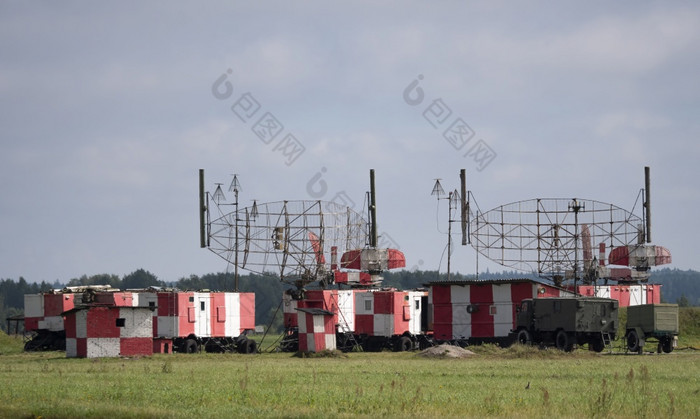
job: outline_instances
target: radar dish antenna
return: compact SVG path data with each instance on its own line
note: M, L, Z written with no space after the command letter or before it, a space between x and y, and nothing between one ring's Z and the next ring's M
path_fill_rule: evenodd
M235 264L235 255L240 253L237 267L258 274L274 274L279 276L282 281L301 287L318 280L324 285L332 283L333 273L324 255L334 247L342 251L361 248L367 240L367 222L357 213L347 207L333 202L299 200L262 203L254 202L253 206L229 212L220 205L216 205L217 215L212 217L210 238L211 242L210 250L231 264ZM235 221L238 217L241 221L237 241L235 231Z
M591 265L591 243L603 243L611 249L619 247L626 247L637 242L639 217L617 206L593 200L575 199L573 205L571 199L543 199L539 198L515 202L497 207L480 214L472 220L472 244L479 253L504 266L524 271L533 272L558 284L565 280L575 279L578 261L584 261L584 268ZM579 232L582 225L586 226Z

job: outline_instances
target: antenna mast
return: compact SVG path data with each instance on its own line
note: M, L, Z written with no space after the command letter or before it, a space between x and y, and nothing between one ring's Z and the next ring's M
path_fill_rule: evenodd
M650 167L645 165L645 197L644 204L646 223L646 242L651 244L651 222L650 185Z
M375 174L374 169L370 169L370 201L369 205L370 217L370 247L375 248L377 247L378 236L377 233L376 201L375 190Z

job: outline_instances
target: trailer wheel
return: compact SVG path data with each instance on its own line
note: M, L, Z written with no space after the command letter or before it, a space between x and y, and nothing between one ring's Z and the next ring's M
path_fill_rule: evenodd
M255 341L251 339L247 339L239 345L239 352L243 354L251 354L256 352L257 350L257 345Z
M183 347L184 351L182 351L189 354L196 353L198 350L198 346L197 342L193 339L188 339L184 342Z
M412 348L412 342L410 338L406 336L401 336L396 342L395 351L400 352L410 351Z
M644 345L644 341L640 338L636 331L637 330L630 330L627 336L627 347L630 352L635 352L642 353L642 349Z
M517 334L517 338L516 338L518 343L524 345L531 345L532 343L532 339L530 334L529 331L528 331L524 329L520 329Z
M673 350L673 339L669 337L665 337L661 342L661 345L663 352L667 353L671 353Z
M573 341L567 333L563 330L558 330L555 341L557 349L567 352L571 352L573 349Z

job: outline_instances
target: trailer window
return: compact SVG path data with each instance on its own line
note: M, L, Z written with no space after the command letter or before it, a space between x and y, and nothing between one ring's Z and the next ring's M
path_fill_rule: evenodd
M372 311L372 300L368 299L366 300L365 301L365 311Z
M200 303L200 309L201 311L205 311L206 307L205 309L205 303L206 302L202 301Z
M189 297L189 302L194 302L194 297L192 296Z
M116 327L125 327L125 318L117 318L116 321Z
M420 300L415 300L415 309L418 310L420 309Z
M496 315L497 313L497 306L495 305L493 305L489 307L489 311L490 315Z

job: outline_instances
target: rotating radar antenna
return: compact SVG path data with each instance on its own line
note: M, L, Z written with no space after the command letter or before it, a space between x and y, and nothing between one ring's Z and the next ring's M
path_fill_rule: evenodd
M671 252L662 246L651 245L651 227L649 189L649 167L645 171L645 188L639 192L643 202L641 216L614 205L593 200L581 199L533 199L509 203L475 215L467 212L470 242L478 253L504 266L523 271L532 272L559 285L568 280L594 283L598 280L624 282L644 282L648 280L652 266L671 263Z
M221 204L215 204L216 216L211 220L209 236L210 242L209 249L232 265L236 263L235 257L238 252L238 266L242 269L261 274L274 273L286 282L307 284L315 281L325 281L330 270L324 256L325 250L335 247L342 250L360 248L364 246L367 235L366 221L358 214L346 207L332 202L331 201L283 201L257 204L228 213ZM238 218L238 233L235 227Z
M600 254L593 258L591 243L596 243L603 249L637 244L642 219L623 209L613 205L591 200L575 199L533 199L502 205L477 216L472 222L472 245L482 255L504 266L524 271L534 272L557 283L582 276L592 267L602 262Z
M200 244L226 261L235 271L235 291L238 287L238 268L254 273L277 275L283 281L294 285L300 290L309 283L318 282L324 287L333 283L355 286L369 286L381 282L380 272L405 266L404 254L395 249L376 249L376 228L372 228L363 216L346 206L334 202L315 200L294 200L263 203L254 202L251 206L239 208L238 199L240 184L235 175L228 191L234 193L232 202L227 200L221 184L217 184L214 193L204 192L203 170L200 171Z

